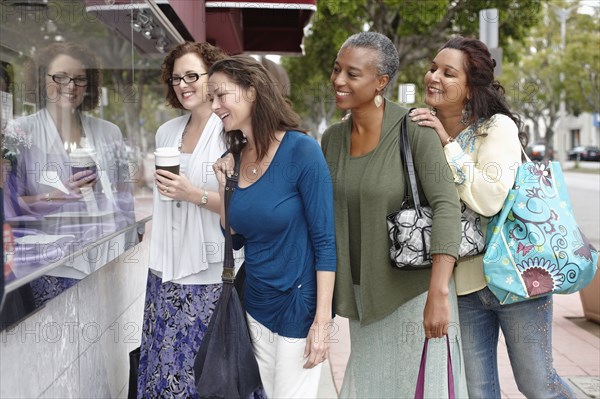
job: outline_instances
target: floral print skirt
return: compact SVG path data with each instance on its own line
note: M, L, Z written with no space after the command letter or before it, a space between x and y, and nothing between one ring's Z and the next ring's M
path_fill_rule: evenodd
M50 276L46 275L34 280L30 284L33 294L34 302L37 309L47 302L73 286L81 280L71 278Z
M163 283L161 278L149 271L147 284L139 367L137 397L142 398L198 398L195 383L193 368L196 355L221 292L221 284L199 285L184 285L170 282Z

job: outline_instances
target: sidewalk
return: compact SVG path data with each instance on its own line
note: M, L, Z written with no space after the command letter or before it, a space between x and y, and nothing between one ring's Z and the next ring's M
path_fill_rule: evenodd
M554 295L553 337L553 348L554 364L559 374L570 382L576 391L580 399L600 398L600 325L591 322L584 319L579 294L570 295ZM335 343L331 344L329 365L324 365L318 398L325 399L336 398L336 391L341 385L350 350L347 320L336 316L336 324L339 328L334 337ZM513 377L504 342L502 338L499 347L499 357L500 381L503 399L519 399L524 398L518 390Z

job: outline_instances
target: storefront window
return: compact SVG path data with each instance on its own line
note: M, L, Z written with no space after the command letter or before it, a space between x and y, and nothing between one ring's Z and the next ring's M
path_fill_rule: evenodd
M5 270L7 289L32 311L138 243L144 231L142 221L150 216L153 164L146 154L153 153L155 128L174 115L165 105L164 90L159 81L161 63L167 44L160 28L154 25L148 33L136 25L141 15L149 15L145 1L135 0L120 1L91 0L17 1L0 2L0 88L4 193L3 203L6 222L12 229L15 244L5 256L12 256L11 270ZM23 314L22 309L11 315L3 314L1 322L15 321ZM144 51L139 42L148 47L153 51Z

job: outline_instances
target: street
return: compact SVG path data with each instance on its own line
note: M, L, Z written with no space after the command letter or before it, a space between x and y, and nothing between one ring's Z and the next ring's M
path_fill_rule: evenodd
M596 173L589 173L571 172L569 171L564 173L565 180L567 185L575 216L580 227L590 241L597 249L600 248L600 174Z

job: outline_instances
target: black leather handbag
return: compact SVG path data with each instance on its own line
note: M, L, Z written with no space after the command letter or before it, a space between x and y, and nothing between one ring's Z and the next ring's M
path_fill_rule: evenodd
M390 250L390 256L395 265L403 270L420 270L430 268L433 260L430 251L430 244L433 212L430 207L421 205L418 190L414 165L407 129L407 113L400 125L400 153L405 175L405 196L400 210L387 216L388 233L392 243ZM481 225L481 216L461 202L461 222L462 226L461 241L458 249L459 257L466 257L483 253L485 248L485 241ZM412 205L410 199L412 193Z
M225 218L225 254L222 278L223 284L221 295L210 321L195 360L194 369L197 392L201 398L225 398L229 399L246 398L260 387L261 383L258 365L254 353L246 319L235 285L235 267L228 215L228 207L231 195L237 186L240 158L239 153L232 152L235 159L235 170L232 176L227 178L224 202L226 211Z

